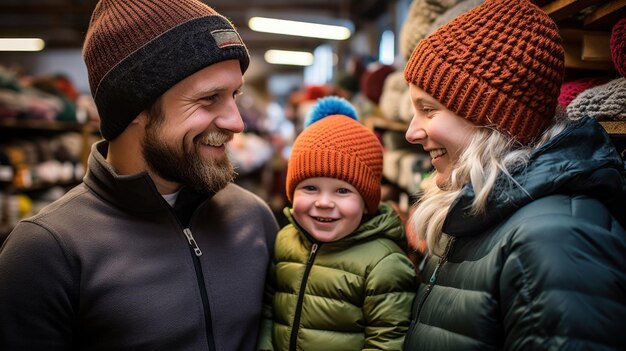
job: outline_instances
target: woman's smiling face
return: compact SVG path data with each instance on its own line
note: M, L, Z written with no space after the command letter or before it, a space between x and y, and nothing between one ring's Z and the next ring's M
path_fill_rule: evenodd
M476 127L470 122L449 110L434 98L414 84L410 84L410 93L414 114L405 135L407 141L413 144L421 144L426 152L430 153L433 165L437 171L435 182L438 187L442 189L447 185L452 171L461 153L468 144Z

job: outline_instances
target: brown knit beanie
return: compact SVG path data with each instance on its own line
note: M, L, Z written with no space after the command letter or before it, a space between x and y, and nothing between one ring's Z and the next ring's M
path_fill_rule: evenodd
M421 88L453 112L479 126L490 126L526 145L531 143L550 123L554 117L564 72L564 54L557 26L541 9L527 0L487 0L482 4L456 18L433 33L418 44L405 68L405 79Z
M313 114L317 111L327 111L331 114L314 117L314 122L306 127L294 143L289 160L286 181L286 193L289 201L293 203L293 196L296 186L305 179L316 177L326 177L339 179L351 184L357 189L364 200L368 213L376 214L381 197L381 188L383 153L382 146L376 135L349 114L332 114L331 109L320 108L324 101L337 100L330 102L335 103L340 100L336 97L328 97L319 101L317 106L313 108Z
M87 68L90 86L100 117L100 127L103 137L108 140L114 140L139 113L149 107L166 91L181 80L206 67L225 60L236 59L240 61L243 74L249 65L248 52L239 35L230 21L202 2L194 0L100 0L93 12L83 47L83 55Z

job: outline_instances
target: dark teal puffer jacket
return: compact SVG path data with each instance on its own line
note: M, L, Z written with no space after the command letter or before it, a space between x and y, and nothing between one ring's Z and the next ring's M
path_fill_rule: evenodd
M284 212L292 222L279 232L275 245L275 255L270 273L267 298L268 304L265 314L265 328L262 333L259 349L316 351L321 350L401 350L410 319L410 307L414 298L417 285L414 267L404 252L405 242L404 228L399 217L388 204L380 204L378 215L363 222L354 233L336 242L324 243L315 241L298 226L288 208Z
M584 119L566 130L534 153L527 168L512 175L528 193L518 189L494 192L486 217L472 217L463 211L474 197L470 185L466 188L451 209L444 225L444 238L441 244L427 260L423 272L428 281L420 286L413 308L413 320L404 345L407 350L626 350L626 335L624 328L626 316L626 187L624 164L601 127L594 120Z

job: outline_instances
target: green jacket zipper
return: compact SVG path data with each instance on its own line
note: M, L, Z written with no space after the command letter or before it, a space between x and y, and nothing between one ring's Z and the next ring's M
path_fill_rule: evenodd
M437 280L438 275L439 271L442 266L447 260L450 251L453 245L454 239L455 238L451 238L447 244L443 254L433 272L431 276L427 287L415 311L415 316L414 321L418 321L421 311L422 307L433 288Z
M300 286L300 290L298 296L297 304L294 317L290 339L290 345L289 349L293 351L297 350L297 339L301 314L302 307L306 285L311 268L312 268L319 245L317 243L313 243L305 269L302 280Z

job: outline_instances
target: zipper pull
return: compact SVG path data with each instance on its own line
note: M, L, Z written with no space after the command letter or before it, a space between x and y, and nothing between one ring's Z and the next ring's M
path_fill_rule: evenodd
M429 284L432 286L436 282L438 274L438 272L440 268L447 260L448 256L453 244L455 239L454 238L450 238L450 239L447 243L442 257L440 258L439 262L435 268L429 280Z
M192 247L194 251L196 256L198 256L198 257L202 255L202 253L195 240L189 228L185 228L183 231L185 235L186 236L190 246Z
M439 262L432 274L429 281L429 284L432 285L436 282L437 276L438 271L440 266L441 266L442 262Z
M308 263L311 263L316 252L318 248L318 244L316 243L315 242L312 246L308 261Z

